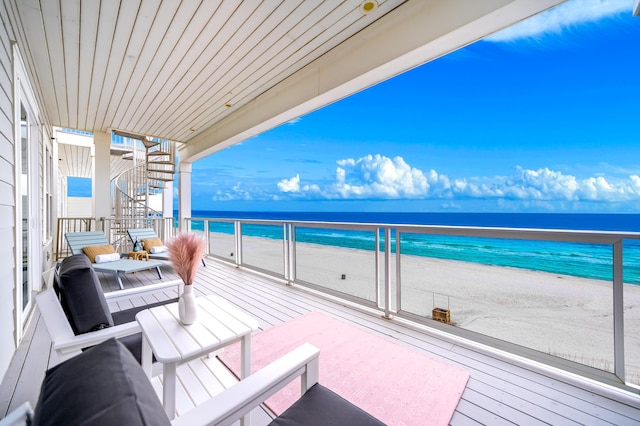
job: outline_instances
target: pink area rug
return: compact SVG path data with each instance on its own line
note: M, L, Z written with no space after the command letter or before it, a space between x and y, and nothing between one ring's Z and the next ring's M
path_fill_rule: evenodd
M327 387L388 425L448 425L468 381L469 373L463 369L429 357L407 347L320 313L311 313L252 335L252 373L307 341L320 349L320 383ZM277 414L281 413L300 397L300 381L298 379L266 401L270 408ZM237 376L239 371L239 343L227 348L218 356Z

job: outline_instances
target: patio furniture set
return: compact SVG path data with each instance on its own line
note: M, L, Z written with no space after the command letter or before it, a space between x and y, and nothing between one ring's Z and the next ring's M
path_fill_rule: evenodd
M63 260L56 271L53 286L37 295L36 300L60 363L49 369L43 382L39 399L33 411L27 403L0 421L0 425L19 424L124 424L223 425L236 423L249 424L251 411L296 377L301 377L301 398L292 406L273 420L271 425L325 425L338 424L361 425L382 425L378 420L318 383L319 350L307 343L251 375L250 373L251 334L259 329L257 321L221 297L211 296L198 298L199 314L197 323L185 326L179 320L176 298L180 283L175 281L104 294L95 271L100 270L116 273L143 269L138 266L105 268L89 261L89 257L78 253ZM184 411L176 419L176 387L178 366L193 361L235 342L241 344L241 374L238 382L191 409ZM113 313L108 308L109 302L134 295L141 296L160 295L155 303ZM84 240L77 235L66 235L73 252L82 244L103 244L100 233L85 233ZM152 385L154 360L162 364L162 401L158 398ZM129 266L133 262L145 263L148 270L151 262L123 259Z

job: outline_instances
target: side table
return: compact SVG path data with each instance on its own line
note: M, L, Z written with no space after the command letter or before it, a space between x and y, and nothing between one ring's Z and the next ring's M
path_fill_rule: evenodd
M128 259L140 260L144 260L148 261L149 259L149 255L147 251L143 250L138 250L140 251L129 251L128 254Z
M199 308L197 321L190 325L183 325L179 320L177 303L168 304L141 311L136 316L144 337L142 341L142 366L149 378L151 378L152 354L163 366L163 403L166 413L171 420L175 417L176 365L201 357L237 341L241 341L241 378L247 377L250 373L251 332L258 330L258 321L219 296L211 295L196 298ZM248 414L243 423L248 425Z

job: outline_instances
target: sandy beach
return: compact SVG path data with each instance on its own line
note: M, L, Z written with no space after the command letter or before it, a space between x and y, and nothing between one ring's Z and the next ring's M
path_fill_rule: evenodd
M514 268L490 266L474 263L404 255L401 259L401 310L430 318L433 307L449 308L453 326L476 332L609 371L613 369L613 315L611 282ZM303 243L296 243L297 279L376 302L375 269L375 252ZM626 372L627 379L636 384L640 383L640 316L640 285L624 284ZM243 263L283 274L282 241L243 236ZM211 234L211 253L233 259L233 236L221 234ZM381 287L384 283L384 259L380 256ZM392 258L391 278L395 286L395 258Z

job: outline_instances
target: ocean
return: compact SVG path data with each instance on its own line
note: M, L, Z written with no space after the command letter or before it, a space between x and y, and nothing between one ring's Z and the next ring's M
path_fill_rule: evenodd
M489 265L518 268L611 281L612 277L612 248L608 245L513 240L485 238L406 234L402 234L401 249L402 254L472 262ZM223 218L296 221L343 222L359 223L497 227L640 232L640 215L629 214L479 213L385 213L363 212L241 212L193 211L192 218ZM301 242L367 250L375 250L375 233L367 231L349 231L327 228L306 228L298 226L296 235L297 241ZM640 285L640 240L626 240L623 245L624 261L624 282ZM242 229L243 235L282 240L282 227L247 224ZM229 223L211 223L209 231L233 234L233 226ZM203 230L203 223L193 222L193 228Z

